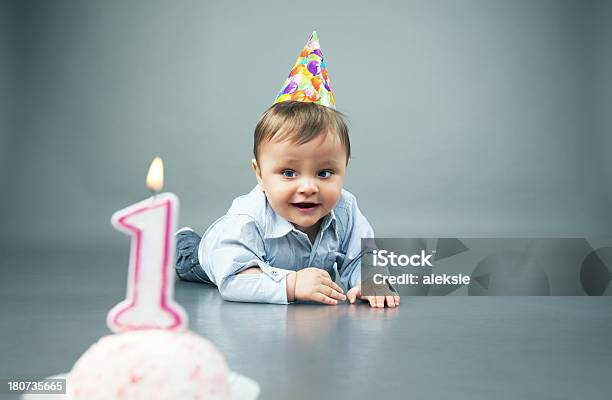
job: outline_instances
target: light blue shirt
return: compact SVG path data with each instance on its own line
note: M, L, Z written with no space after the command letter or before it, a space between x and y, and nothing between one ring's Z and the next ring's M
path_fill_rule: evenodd
M359 284L361 279L361 238L374 238L374 231L357 206L356 197L344 189L337 204L323 220L315 240L312 244L307 235L297 229L288 221L276 213L268 203L264 193L256 186L249 194L236 198L225 215L213 223L203 235L198 251L200 264L212 282L216 284L223 299L233 301L287 304L286 287L287 273L309 267L317 267L329 272L334 281L338 273L341 285L347 290ZM237 274L250 267L260 267L262 274Z

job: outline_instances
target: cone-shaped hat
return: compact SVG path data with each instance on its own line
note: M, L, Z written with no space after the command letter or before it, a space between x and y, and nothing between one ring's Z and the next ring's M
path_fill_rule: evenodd
M285 101L292 101L312 102L326 106L335 109L335 101L330 87L328 74L316 31L313 31L296 62L276 97L274 104Z

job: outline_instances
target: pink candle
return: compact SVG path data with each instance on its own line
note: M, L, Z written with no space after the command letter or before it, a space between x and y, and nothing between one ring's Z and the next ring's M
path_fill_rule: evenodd
M184 330L187 326L187 316L183 308L174 301L173 294L174 280L173 261L175 249L174 234L177 224L179 205L178 198L172 193L161 193L113 213L111 221L115 228L131 236L131 247L126 298L110 310L107 316L107 324L112 331L117 332L140 329L155 329ZM152 163L147 176L147 187L156 194L163 187L163 164L160 158L155 158Z

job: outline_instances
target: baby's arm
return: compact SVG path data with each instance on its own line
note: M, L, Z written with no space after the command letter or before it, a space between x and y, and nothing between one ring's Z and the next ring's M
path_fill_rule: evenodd
M284 304L297 300L317 301L327 304L337 304L337 300L346 300L340 287L333 282L326 271L315 268L306 268L297 272L273 267L266 263L265 247L260 229L253 219L246 215L226 215L211 226L202 239L199 255L200 262L217 286L222 297L228 301L258 302Z
M226 215L213 224L204 235L200 245L199 258L200 262L215 284L216 284L223 299L231 301L273 303L280 304L287 304L286 287L286 276L290 271L273 267L265 262L265 251L263 237L259 228L254 219L247 215Z
M332 280L328 272L324 270L316 268L307 268L294 272L290 272L286 277L286 293L288 302L292 302L296 300L313 301L331 305L336 305L338 300L342 301L346 300L346 296L343 294L343 290ZM252 267L240 272L239 274L262 274L261 268L256 267Z

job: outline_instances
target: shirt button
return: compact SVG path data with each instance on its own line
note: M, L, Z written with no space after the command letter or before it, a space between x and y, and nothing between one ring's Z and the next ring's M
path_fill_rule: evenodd
M271 271L272 275L277 275L277 271L272 271L272 273Z

